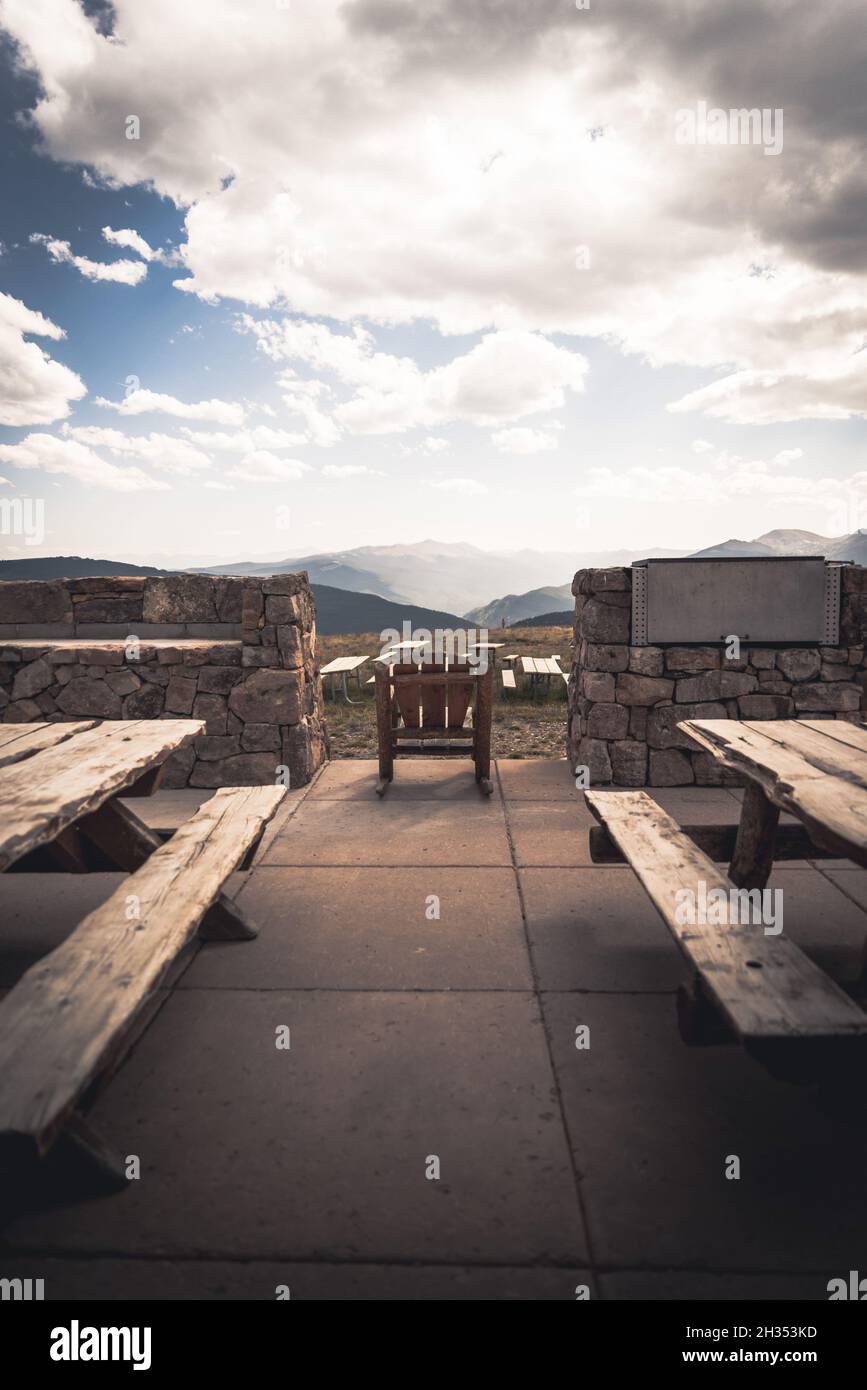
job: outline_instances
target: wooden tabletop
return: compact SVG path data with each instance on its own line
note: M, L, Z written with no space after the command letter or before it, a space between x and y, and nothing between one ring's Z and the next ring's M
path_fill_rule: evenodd
M370 659L368 655L352 656L337 657L320 669L320 675L346 673L353 671Z
M0 725L0 872L33 849L53 841L62 831L140 779L145 773L161 765L170 755L206 729L202 720L180 719Z
M834 719L824 720L741 721L731 720L684 720L679 726L727 767L759 786L771 803L800 820L816 844L867 867L867 727Z
M547 675L562 674L557 659L553 657L532 657L526 656L521 658L522 669L525 674L538 674Z

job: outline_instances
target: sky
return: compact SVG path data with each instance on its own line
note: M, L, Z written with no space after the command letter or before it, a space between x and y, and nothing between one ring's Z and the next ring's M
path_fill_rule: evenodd
M67 553L173 565L286 557L433 538L500 550L690 549L788 526L836 536L867 526L867 177L862 150L867 118L867 23L859 0L426 0L93 0L0 0L0 559Z

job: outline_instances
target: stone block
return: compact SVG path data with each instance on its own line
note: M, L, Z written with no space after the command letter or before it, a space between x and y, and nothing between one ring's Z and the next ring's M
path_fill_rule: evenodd
M649 771L648 778L650 786L679 786L692 784L695 780L694 770L689 755L677 749L672 748L665 750L651 750L649 756Z
M241 752L241 744L239 736L219 735L201 735L194 740L194 747L197 758L210 762L225 758Z
M776 651L773 649L768 649L754 648L749 651L749 661L752 668L757 671L762 670L770 670L774 669L776 662Z
M163 712L165 691L160 684L147 682L142 684L141 688L126 697L123 703L123 719L158 719Z
M660 678L630 673L622 673L617 676L616 687L616 698L619 703L625 705L654 705L663 700L670 700L676 683L672 679Z
M674 647L665 650L665 665L666 671L678 674L694 674L719 669L721 662L720 649L715 647Z
M629 658L629 648L625 645L586 643L583 651L579 651L578 662L584 669L605 672L625 672L628 666Z
M229 697L229 709L246 723L271 723L281 725L294 724L300 722L303 682L303 677L299 672L284 670L258 670L251 673L244 682L234 688Z
M304 664L304 657L300 631L296 625L281 625L276 628L277 645L280 653L283 667L289 669L298 669Z
M173 676L168 683L165 696L165 709L167 713L182 715L188 715L192 713L197 688L195 680L183 677Z
M250 723L242 726L240 735L241 749L246 752L257 752L264 751L275 752L279 751L281 744L279 728L275 725L263 723Z
M588 737L579 741L576 766L587 766L591 787L610 783L612 778L612 768L607 744L601 740L592 739Z
M55 669L47 659L42 657L19 668L14 678L11 695L14 701L35 696L55 683Z
M629 711L624 705L613 703L597 703L592 706L587 717L587 734L591 739L625 739L628 733Z
M239 667L229 666L222 667L210 665L202 668L198 676L197 685L199 691L203 693L211 693L228 694L243 676Z
M851 682L828 683L800 684L793 689L793 697L795 708L800 711L852 711L860 708L861 700L861 692L856 684Z
M819 652L815 649L805 649L794 648L777 652L777 666L786 679L795 682L809 681L819 673L821 663Z
M105 678L106 683L115 693L122 697L130 694L140 688L141 682L138 676L128 669L108 671ZM68 668L59 668L63 670Z
M11 581L0 582L0 623L18 624L73 623L73 608L70 594L65 584L59 581Z
M579 689L582 695L592 702L613 702L615 697L615 683L613 674L586 670L581 673Z
M628 644L630 633L630 614L628 609L617 607L602 603L595 598L588 601L582 613L581 628L583 636L590 642L599 644L618 643Z
M58 707L66 714L77 717L81 716L110 719L120 719L122 715L122 705L120 697L112 691L104 681L84 676L72 679L63 688L57 699Z
M755 693L742 696L738 701L738 714L741 719L783 719L791 717L794 709L793 701L789 696L766 693Z
M163 577L146 577L144 589L142 617L144 622L165 623L213 622L218 620L216 601L216 585L214 577L206 575L183 574Z
M722 671L708 671L703 675L678 680L674 699L679 703L692 703L739 697L755 690L757 686L757 678L749 673Z
M211 761L197 760L189 777L189 785L194 787L213 788L228 786L260 785L275 784L278 765L275 754L267 752L252 752L236 754Z
M648 753L646 744L629 740L614 742L609 745L613 782L618 785L633 786L642 786L646 784Z
M649 646L629 648L629 663L628 668L630 672L655 677L662 676L665 663L665 654L661 648Z
M194 718L203 719L206 724L206 733L210 735L222 735L227 733L227 704L226 697L218 694L197 694L194 701L192 712Z
M726 717L726 710L722 704L712 702L689 705L671 705L652 709L648 712L646 738L650 747L662 750L674 748L678 749L695 750L698 746L689 736L677 727L680 722L687 719L721 719Z

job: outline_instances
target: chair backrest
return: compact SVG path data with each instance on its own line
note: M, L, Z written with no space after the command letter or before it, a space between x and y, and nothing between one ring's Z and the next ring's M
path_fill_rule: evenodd
M405 728L438 729L462 729L477 683L477 677L468 663L425 662L420 664L410 663L398 663L388 672L381 666L377 665L377 679L388 682Z

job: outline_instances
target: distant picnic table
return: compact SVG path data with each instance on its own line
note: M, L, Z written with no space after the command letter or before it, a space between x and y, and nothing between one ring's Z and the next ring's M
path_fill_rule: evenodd
M360 668L371 658L367 655L336 657L320 669L320 676L331 676L331 685L332 699L336 700L336 678L340 676L344 698L347 703L354 704L359 702L351 700L348 693L347 682L348 676L355 671L357 678L357 683L360 689Z

